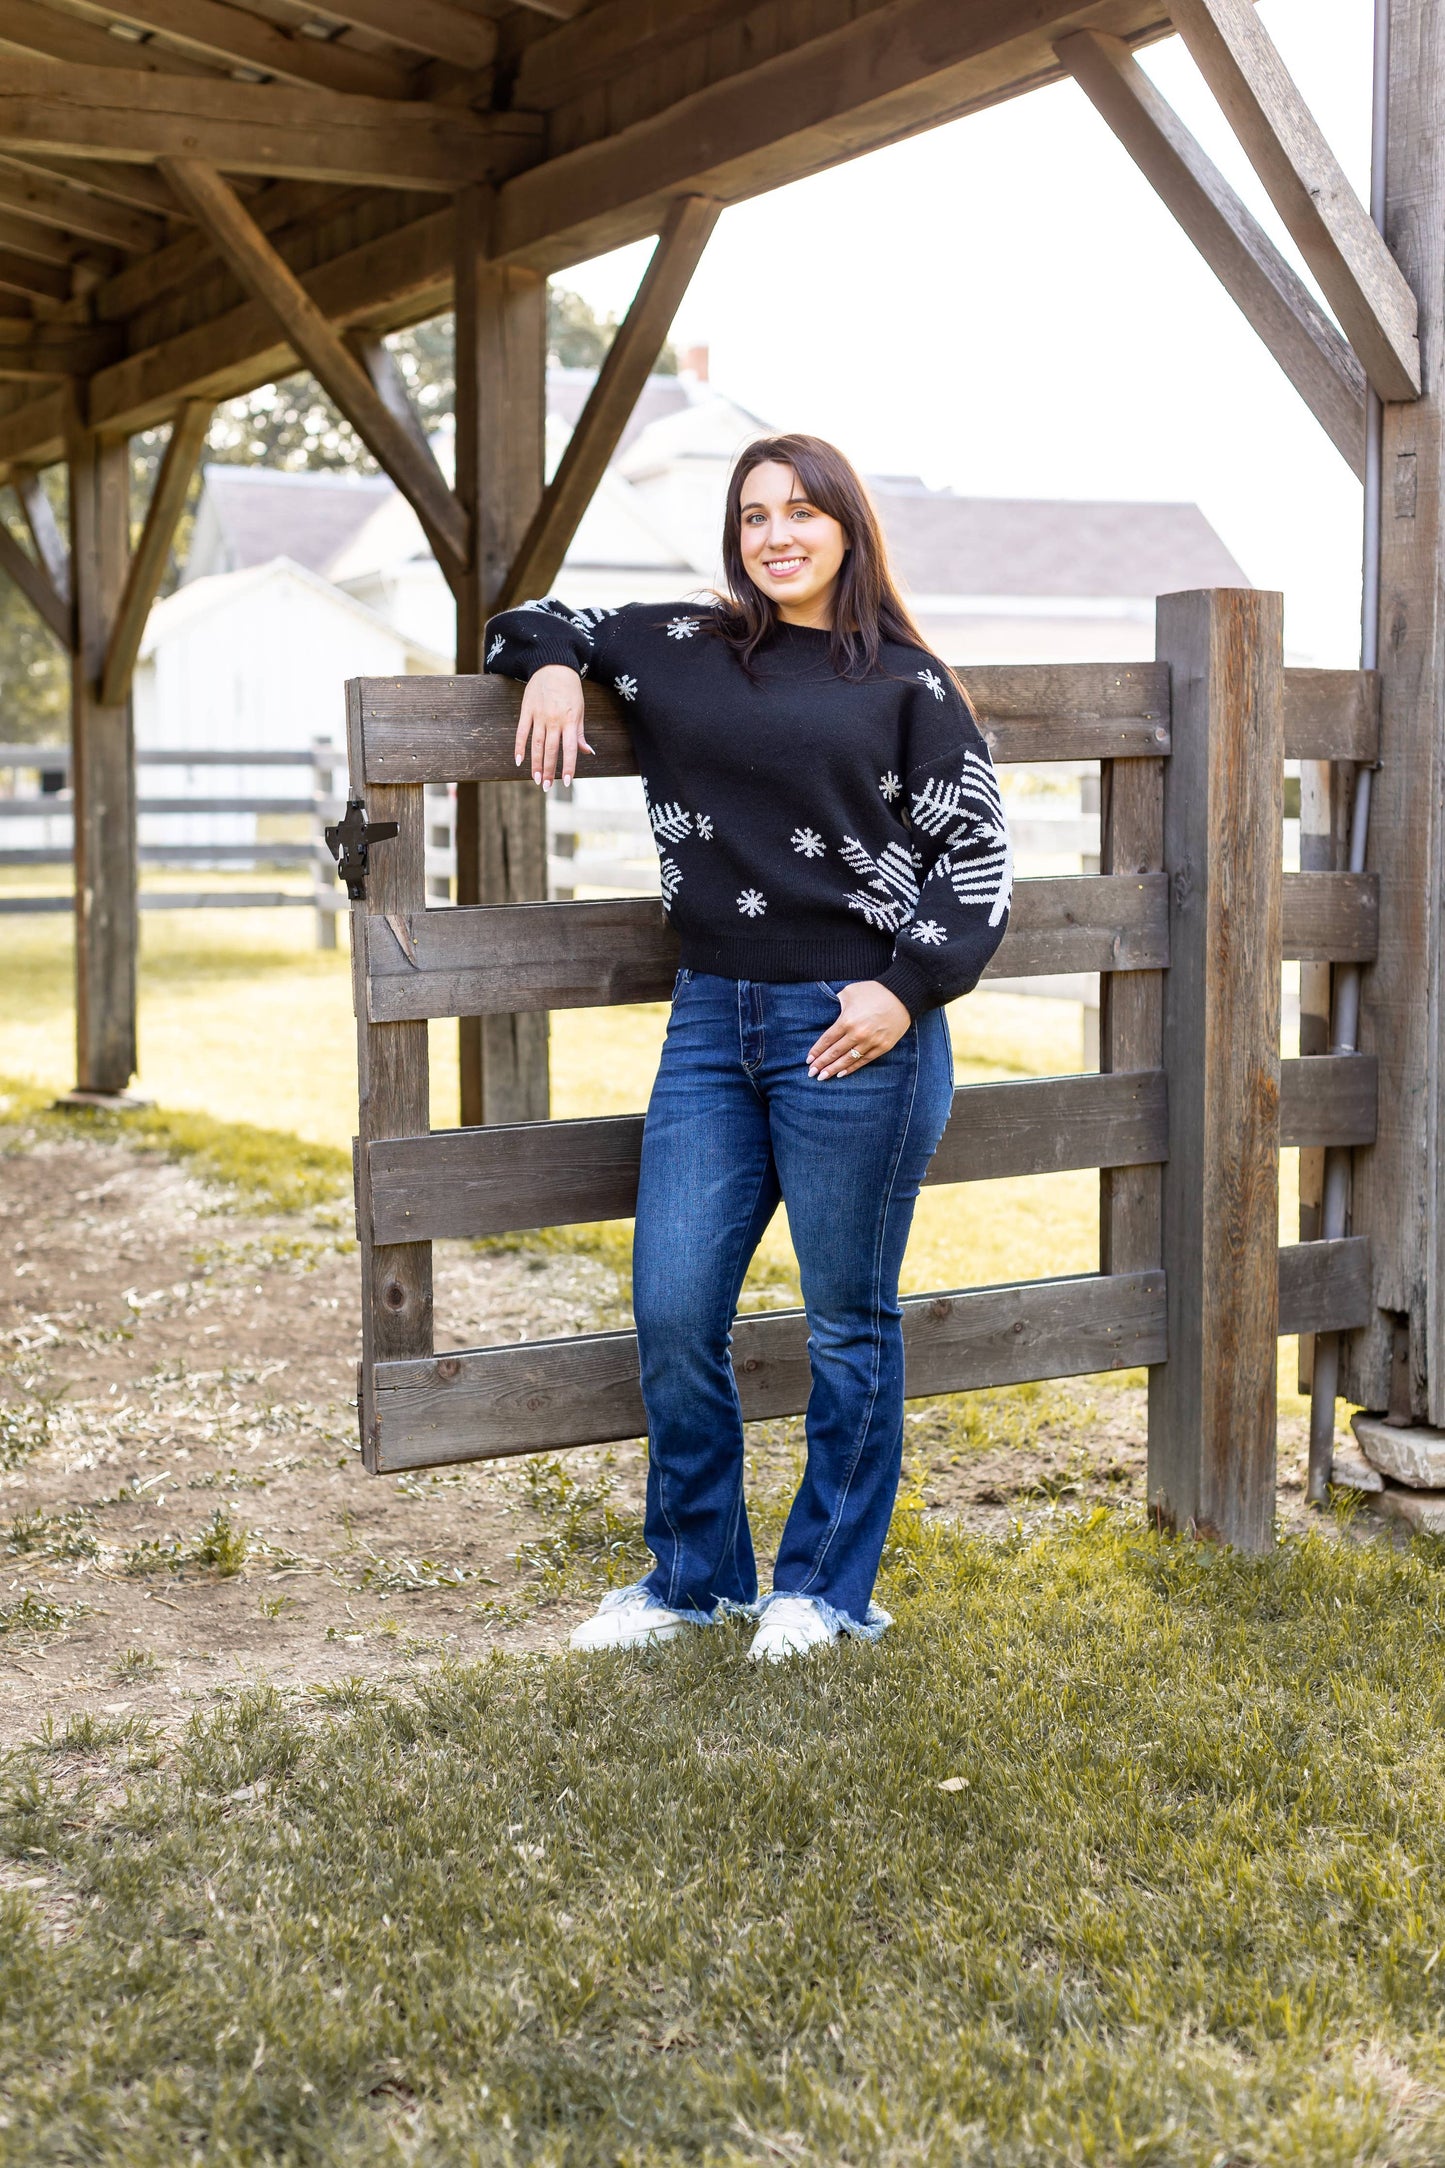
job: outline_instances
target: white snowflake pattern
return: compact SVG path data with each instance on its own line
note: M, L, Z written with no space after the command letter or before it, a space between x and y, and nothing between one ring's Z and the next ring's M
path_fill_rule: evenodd
M505 647L505 639L501 634L497 634L488 648L485 659L488 666L492 663Z
M713 836L713 823L710 816L700 813L695 816L696 832L699 839L705 841L710 841Z
M662 897L664 910L669 910L682 881L681 871L674 860L666 853L659 853L659 863Z
M633 676L625 674L613 680L615 689L622 698L630 702L635 700L638 690L638 682Z
M746 888L738 895L737 904L740 913L750 918L758 918L765 914L767 906L763 893L754 888Z
M945 928L936 920L929 919L917 922L907 929L908 937L926 945L939 945L945 942L947 937Z
M917 672L917 676L939 702L945 699L945 689L942 681L933 671L925 669Z
M671 619L667 627L668 637L675 640L685 640L691 638L699 628L700 619L679 616Z
M901 795L902 785L897 775L890 770L884 773L878 780L878 787L885 801L891 804Z
M849 908L858 912L878 931L898 931L912 918L920 893L908 849L898 843L890 841L876 859L858 839L846 835L839 850L845 862L856 874L865 877L865 885L855 890L845 899Z
M944 783L930 777L922 792L914 794L912 802L913 823L927 835L939 835L954 824L928 877L929 881L947 879L960 903L989 906L989 926L997 926L1008 911L1012 891L1013 867L1011 844L996 779L988 758L968 750L959 781Z
M693 818L677 801L649 807L649 816L654 835L661 839L676 844L693 832Z
M794 830L790 839L794 852L809 859L820 858L825 855L826 847L820 835L810 827L802 826Z

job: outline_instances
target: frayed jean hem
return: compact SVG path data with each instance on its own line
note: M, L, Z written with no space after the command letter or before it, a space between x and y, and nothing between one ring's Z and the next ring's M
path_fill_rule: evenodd
M665 1611L698 1627L711 1627L731 1615L752 1616L752 1606L719 1598L710 1612L690 1607L685 1609L667 1605L644 1580L608 1592L599 1605L599 1612L611 1611L633 1602L641 1602L645 1608Z
M774 1589L768 1596L759 1598L749 1609L750 1615L760 1619L774 1602L785 1600L808 1602L834 1635L845 1635L869 1642L879 1640L893 1622L892 1616L870 1600L865 1619L861 1622L820 1598L794 1591Z

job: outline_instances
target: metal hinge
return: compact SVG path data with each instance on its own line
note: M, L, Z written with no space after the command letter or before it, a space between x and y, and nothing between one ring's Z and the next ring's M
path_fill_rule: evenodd
M397 822L368 823L363 800L351 799L342 820L325 828L324 834L328 849L337 862L338 878L345 883L348 895L353 900L364 900L369 846L396 837L399 831Z

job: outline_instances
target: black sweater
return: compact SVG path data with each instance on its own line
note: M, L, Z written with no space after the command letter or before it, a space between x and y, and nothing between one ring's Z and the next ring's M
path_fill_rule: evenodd
M614 611L576 610L550 598L503 613L488 623L485 669L524 681L547 664L564 664L617 691L629 724L660 860L664 904L681 937L681 962L699 972L767 982L878 978L916 1015L971 990L1006 931L1013 860L997 784L985 741L947 670L923 649L885 643L877 672L858 683L834 674L827 633L779 623L753 659L752 677L716 629L716 609L707 603L632 604Z

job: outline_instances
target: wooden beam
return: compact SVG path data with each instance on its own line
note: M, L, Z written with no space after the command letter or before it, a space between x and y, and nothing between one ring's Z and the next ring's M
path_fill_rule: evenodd
M685 195L673 206L631 305L608 350L592 390L503 585L495 607L504 609L529 596L545 593L555 577L660 352L722 207L712 198Z
M44 568L29 555L4 525L0 523L0 570L9 575L68 653L73 635L73 618L69 605L57 591Z
M481 683L483 628L543 495L545 469L546 281L531 269L496 266L485 260L491 198L470 188L458 195L455 234L457 495L471 522L467 571L457 590L457 669L470 683ZM459 905L521 905L547 896L546 820L543 794L507 783L456 778L456 899ZM543 1120L549 1111L549 1022L543 1003L462 1005L458 1030L461 1121L467 1124ZM359 701L355 739L359 752L364 731Z
M154 250L166 243L166 228L160 219L114 203L72 183L0 162L0 205L9 211L22 212L37 222L87 239L136 253Z
M69 607L73 599L69 547L61 535L53 509L38 472L33 469L20 468L11 476L37 560L44 568L55 591Z
M69 269L40 263L28 254L23 254L6 247L0 247L0 289L61 303L71 299L73 281Z
M0 206L0 249L17 252L40 263L61 267L68 273L77 255L75 237L59 233L51 225L19 216Z
M535 116L475 113L452 108L218 79L142 76L27 57L11 60L0 77L0 146L48 149L76 157L116 157L144 162L199 157L232 171L448 192L460 183L511 168L537 143L541 123Z
M1356 475L1364 475L1365 377L1357 359L1304 284L1120 39L1084 30L1059 42L1058 56L1232 296Z
M239 63L290 84L379 97L406 98L409 89L407 73L382 57L326 41L304 37L241 7L214 0L105 0L93 10L98 15L165 38L167 43L214 66L229 68Z
M1173 753L1165 768L1164 843L1170 890L1170 954L1163 990L1164 1058L1170 1101L1170 1156L1163 1175L1163 1259L1168 1295L1168 1357L1150 1375L1148 1503L1169 1524L1258 1553L1272 1548L1275 1507L1278 1204L1283 758L1282 597L1257 591L1218 590L1160 598L1156 652L1170 664L1174 692Z
M63 456L65 416L70 396L69 389L58 388L33 394L11 412L0 412L0 477L8 479L12 470L48 464Z
M272 313L296 354L314 373L417 514L443 572L454 582L467 558L467 530L464 516L420 432L398 422L353 354L224 180L209 165L194 159L162 160L162 170L248 291Z
M1173 19L1382 400L1416 399L1421 387L1416 297L1301 97L1251 0L1170 0Z
M118 708L129 696L133 671L145 625L166 570L176 529L205 441L213 409L207 401L195 401L182 406L176 416L109 636L99 693L101 707Z
M344 342L365 373L377 396L397 424L411 438L419 456L435 464L435 455L407 386L391 352L381 335L366 329L346 333Z
M86 376L115 359L123 344L122 335L115 331L101 331L40 321L32 317L0 317L0 375L14 379Z
M160 177L148 168L95 159L70 159L41 152L24 150L5 156L6 168L50 175L78 184L85 193L156 215L166 222L185 223L188 218ZM248 181L243 185L250 189L258 184Z
M158 173L154 176L186 223L164 245L137 261L128 262L97 287L88 302L98 321L127 324L132 330L131 347L147 343L134 320L162 296L172 295L189 284L209 282L218 262L211 236L196 225ZM355 201L360 191L339 188L335 184L282 180L262 184L246 200L247 213L263 232L276 233L306 225L318 213L339 201Z
M129 552L130 451L125 439L105 440L84 424L72 397L67 430L72 577L76 606L76 641L72 674L72 762L75 857L77 1085L88 1092L123 1092L136 1069L137 921L137 852L133 726L129 700L107 708L96 697L111 627L125 581Z
M98 24L31 0L0 0L0 48L8 49L6 67L10 66L9 54L38 55L74 65L135 73L150 72L192 78L213 72L206 64L160 46L117 40Z
M472 70L488 67L496 55L498 36L496 24L446 0L409 0L400 8L394 0L325 0L321 15L378 34L389 41Z

